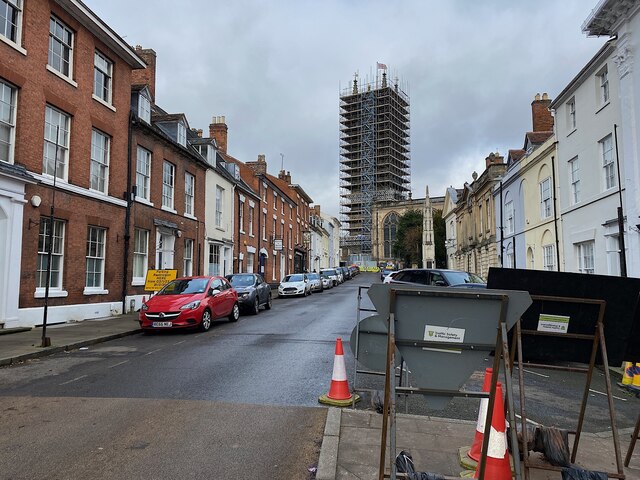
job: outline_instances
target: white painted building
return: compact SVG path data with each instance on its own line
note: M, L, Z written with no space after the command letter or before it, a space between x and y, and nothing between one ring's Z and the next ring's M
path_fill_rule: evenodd
M624 196L624 213L626 218L625 235L627 275L640 278L640 75L635 59L640 49L640 3L623 0L600 0L581 28L590 36L616 36L615 43L607 44L609 52L607 61L608 77L611 83L610 102L613 111L608 114L613 118L608 122L615 121L620 127L618 131L618 140L620 164L625 167L622 173ZM607 252L616 245L612 234ZM616 226L606 226L607 233L616 231ZM610 269L615 273L615 267L611 265ZM607 265L613 263L609 258ZM612 214L606 215L611 220Z
M549 106L555 114L558 161L559 209L561 214L564 258L564 271L616 275L620 275L619 234L617 219L617 210L625 193L625 185L639 180L625 177L624 161L618 165L617 157L624 158L622 130L616 128L623 120L620 113L618 69L616 62L618 47L614 39L605 44ZM619 176L624 179L620 186Z
M457 241L456 230L457 221L455 209L458 199L460 191L452 187L447 188L445 193L443 210L442 215L445 226L445 246L447 261L447 268L451 269L454 268L455 263L455 253L457 249Z
M322 224L323 228L328 232L328 248L326 264L323 265L323 268L332 268L340 265L341 252L340 245L340 232L341 222L336 218L321 212Z

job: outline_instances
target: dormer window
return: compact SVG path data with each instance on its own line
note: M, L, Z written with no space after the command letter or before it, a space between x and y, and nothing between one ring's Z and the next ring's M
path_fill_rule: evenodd
M186 129L185 125L181 122L177 122L177 142L181 145L186 147L186 140L187 138Z
M149 124L151 123L151 103L149 98L145 95L141 93L138 98L138 114L139 118Z

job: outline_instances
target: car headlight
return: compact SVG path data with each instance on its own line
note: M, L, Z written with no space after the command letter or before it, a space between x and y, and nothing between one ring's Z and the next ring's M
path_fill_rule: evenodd
M201 302L200 300L196 300L184 305L181 308L180 306L180 310L185 310L194 309L198 308Z
M249 297L250 294L248 293L243 293L242 295L241 293L241 298L244 298L242 299Z
M148 306L146 303L143 303L141 307L141 311L147 311L149 307Z

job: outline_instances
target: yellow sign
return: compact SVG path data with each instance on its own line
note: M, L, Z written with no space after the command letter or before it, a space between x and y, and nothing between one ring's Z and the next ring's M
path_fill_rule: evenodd
M148 270L145 283L145 291L159 291L163 287L169 282L177 278L177 270Z

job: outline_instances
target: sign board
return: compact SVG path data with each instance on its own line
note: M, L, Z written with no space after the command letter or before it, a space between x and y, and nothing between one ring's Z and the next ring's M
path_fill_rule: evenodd
M172 280L176 279L177 275L177 270L174 269L170 270L148 270L145 283L145 291L159 291L165 285Z
M563 333L566 334L568 330L569 323L570 317L568 316L561 315L539 314L539 317L537 330L541 332Z
M283 240L281 239L275 239L274 242L274 250L279 251L281 251L283 248Z

